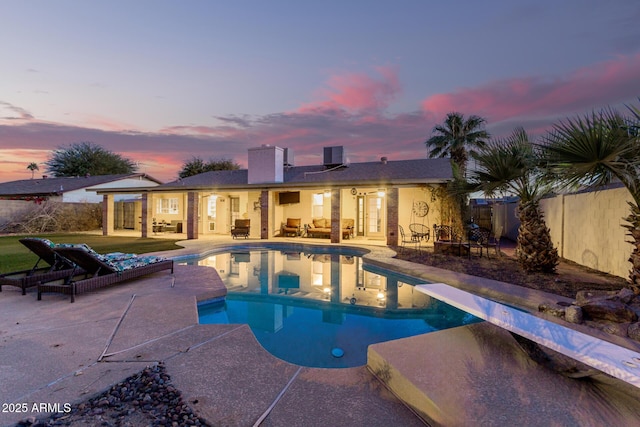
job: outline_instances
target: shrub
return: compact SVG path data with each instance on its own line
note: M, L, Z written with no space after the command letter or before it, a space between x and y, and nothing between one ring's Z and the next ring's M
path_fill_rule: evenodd
M102 224L102 204L88 203L65 203L48 201L40 204L34 204L25 211L10 219L8 223L4 225L0 231L10 233L26 233L30 234L50 232L56 232L87 231L100 229Z

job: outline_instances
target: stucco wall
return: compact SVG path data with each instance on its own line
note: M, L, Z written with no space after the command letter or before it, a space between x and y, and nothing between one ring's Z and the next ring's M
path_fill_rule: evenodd
M90 187L95 189L110 188L152 187L159 185L157 182L141 177L137 178L128 178L97 185ZM98 195L95 191L88 191L84 188L76 190L68 191L63 192L63 202L70 203L98 203L102 202L102 195ZM118 195L114 195L114 200L119 201L131 198L136 198L141 195Z
M545 220L551 232L551 238L561 257L588 267L622 277L627 277L630 269L629 256L633 247L627 241L627 230L621 226L625 223L624 219L629 213L628 201L632 200L626 188L615 188L601 191L558 196L542 200L541 207L545 214Z
M30 209L34 206L34 202L30 201L12 200L0 200L0 226L5 224L18 217L21 213L26 211Z
M429 228L431 233L433 232L432 228L434 224L442 224L440 209L441 203L438 199L432 201L430 187L411 187L409 188L399 188L399 195L398 220L398 225L402 226L407 236L410 234L409 225L413 223L423 224ZM416 215L413 211L413 205L417 202L425 202L429 208L426 216L422 217ZM433 235L428 242L424 244L432 244L433 240Z

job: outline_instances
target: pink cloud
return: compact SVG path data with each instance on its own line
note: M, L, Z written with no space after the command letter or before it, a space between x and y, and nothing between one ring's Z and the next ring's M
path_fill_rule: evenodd
M433 114L437 117L444 117L448 112L457 111L467 114L475 114L487 118L489 122L497 122L524 116L542 117L549 116L562 116L575 113L588 108L596 108L628 101L640 95L640 53L632 55L617 57L608 61L581 68L565 76L552 79L533 77L521 78L492 82L476 88L462 88L452 93L432 95L421 103L424 112Z
M158 131L163 134L184 135L195 135L208 136L227 137L232 138L237 137L243 133L243 130L232 126L205 126L202 125L198 126L176 126L166 127Z
M309 111L317 108L324 109L344 109L349 111L378 110L386 109L401 91L401 87L395 68L379 66L375 68L380 77L376 79L364 73L352 73L331 76L327 83L327 87L317 91L317 95L321 100L300 107L300 111Z
M134 124L112 119L111 118L94 115L90 115L83 119L83 125L92 128L101 129L107 131L138 131L141 129Z

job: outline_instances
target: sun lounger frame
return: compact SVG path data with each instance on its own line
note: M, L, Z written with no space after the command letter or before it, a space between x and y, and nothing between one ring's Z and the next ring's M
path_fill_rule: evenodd
M82 293L93 291L98 289L153 273L170 269L172 275L174 271L174 261L169 259L122 271L115 270L110 266L94 257L90 254L83 250L78 248L55 248L54 250L83 268L87 273L88 277L78 280L73 280L61 283L51 282L38 284L38 294L37 299L41 300L42 293L59 293L71 296L71 303L75 302L75 296Z
M2 290L2 286L13 286L21 289L22 295L26 295L26 290L41 283L63 279L70 279L73 274L80 274L85 272L78 268L73 269L73 264L58 254L40 238L28 238L19 239L20 243L26 247L33 253L39 257L35 265L31 269L8 273L0 274L0 293ZM41 260L49 264L49 267L37 267Z

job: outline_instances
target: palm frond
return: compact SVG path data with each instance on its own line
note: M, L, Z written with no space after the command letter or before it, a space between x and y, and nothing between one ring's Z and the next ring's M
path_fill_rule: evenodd
M542 184L537 183L539 174L537 166L538 160L532 144L524 129L518 128L507 138L490 141L476 153L472 156L476 160L477 170L472 173L471 180L475 185L475 189L491 196L499 192L511 192L518 196L524 201L536 199L541 194Z
M596 188L610 183L616 179L620 180L629 190L636 201L640 202L638 170L640 166L640 153L638 139L629 132L628 121L615 110L605 109L585 116L562 121L555 125L552 131L543 139L544 143L541 147L544 162L550 173L555 176L561 186L572 188L583 186Z
M485 140L489 139L489 134L481 127L485 124L486 120L478 116L471 116L465 120L464 115L457 112L452 112L447 114L446 118L442 124L435 125L432 130L432 136L425 141L425 144L429 150L429 157L451 157L461 169L463 176L468 160L468 156L474 152L476 148L482 148L485 144Z

